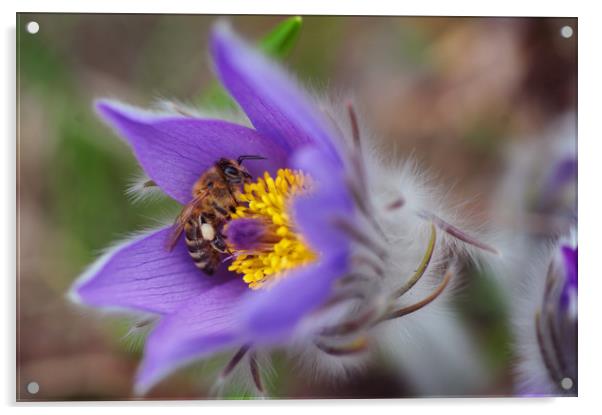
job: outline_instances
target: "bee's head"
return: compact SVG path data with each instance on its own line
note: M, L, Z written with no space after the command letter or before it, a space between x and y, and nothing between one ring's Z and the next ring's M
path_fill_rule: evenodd
M224 158L220 159L217 164L223 173L225 178L229 184L236 185L246 183L251 181L252 177L246 168L242 165L243 161L251 159L255 160L266 159L260 156L247 155L245 156L240 156L237 160L233 160Z

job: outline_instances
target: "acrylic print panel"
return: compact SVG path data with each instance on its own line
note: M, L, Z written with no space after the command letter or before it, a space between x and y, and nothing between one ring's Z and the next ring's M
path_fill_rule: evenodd
M576 18L504 18L19 14L17 28L18 78L18 231L17 400L22 401L71 400L298 398L385 398L457 396L573 396L577 394L576 97Z

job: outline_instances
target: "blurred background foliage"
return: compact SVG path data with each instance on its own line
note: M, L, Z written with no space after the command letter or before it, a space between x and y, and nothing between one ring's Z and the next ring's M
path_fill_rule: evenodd
M95 314L76 310L65 302L65 293L72 282L103 248L132 232L155 225L157 218L175 217L178 205L165 199L135 205L124 193L131 179L139 170L129 148L93 114L92 102L97 97L114 97L144 107L161 97L188 103L223 105L228 102L215 83L207 53L208 30L217 16L172 15L19 14L17 23L18 89L19 282L18 282L18 399L132 399L131 384L143 342L140 338L123 339L131 323L122 319L100 320ZM436 173L443 185L454 189L448 193L453 202L461 202L466 215L488 220L490 198L503 172L505 148L540 134L548 124L576 106L576 19L551 19L552 18L304 17L301 31L300 21L281 16L235 16L230 19L239 32L252 39L264 39L262 46L285 64L318 93L327 89L342 97L352 90L359 109L382 145L396 157L404 158L411 154ZM456 304L486 353L495 382L483 392L492 395L510 394L512 357L505 301L494 279L484 275L482 270L469 270ZM363 374L336 386L285 375L287 369L277 358L275 374L271 382L272 393L290 397L400 397L410 395L404 383L383 367L372 367ZM211 383L211 374L224 358L217 358L171 377L149 395L154 398L191 398L205 396ZM33 379L42 386L36 396L27 394L25 387ZM27 34L25 24L30 21L38 21L41 30L35 35ZM571 40L560 36L560 28L570 24L575 30ZM231 398L244 396L235 387L230 393ZM285 24L291 25L285 32L272 30Z

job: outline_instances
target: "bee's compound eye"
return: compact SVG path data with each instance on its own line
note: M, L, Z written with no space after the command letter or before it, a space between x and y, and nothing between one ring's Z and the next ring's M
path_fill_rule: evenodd
M225 166L224 172L227 176L234 177L238 177L238 170L235 168L231 166L227 166L226 168Z

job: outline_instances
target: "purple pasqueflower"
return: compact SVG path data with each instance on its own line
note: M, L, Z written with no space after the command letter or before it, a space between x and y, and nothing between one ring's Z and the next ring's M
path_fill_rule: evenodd
M566 395L576 396L577 392L577 245L560 243L553 253L548 263L547 272L540 275L534 285L537 289L532 294L540 296L532 309L527 309L523 318L525 322L519 334L521 349L521 359L519 365L519 391L525 396Z
M236 160L240 155L259 155L265 159L248 161L245 167L259 182L245 185L240 206L223 232L232 240L233 262L219 266L215 275L207 276L195 266L183 237L169 251L165 246L173 231L171 226L140 235L111 249L75 282L71 290L71 299L86 306L144 312L158 316L158 322L148 337L141 366L136 379L136 388L141 393L185 363L225 350L239 349L222 374L227 376L243 358L248 358L254 385L262 392L255 351L284 344L299 344L303 351L334 359L361 353L368 343L368 331L381 323L417 311L436 299L448 283L451 272L432 291L432 282L420 279L431 272L429 262L441 254L435 249L436 227L424 214L430 207L421 191L413 189L419 202L404 202L397 184L409 182L403 178L388 185L380 183L379 194L388 203L373 207L366 160L358 150L359 132L354 112L350 110L352 133L348 134L314 105L312 100L281 68L242 41L224 24L218 24L212 32L210 50L218 77L248 117L253 129L222 120L148 112L110 100L98 100L95 106L100 116L126 140L147 175L163 192L184 205L191 203L194 183L221 158ZM418 302L400 307L396 300L420 286L430 294ZM412 275L402 287L390 289L389 273L396 279L405 274ZM270 223L254 221L249 212L267 217ZM386 175L389 179L406 175L406 170ZM357 145L352 150L345 144L349 135Z
M562 197L566 192L567 188L575 188L577 178L578 168L576 155L570 154L552 164L552 167L549 176L542 186L541 193L538 200L538 208L544 211L558 209L557 203L562 202ZM569 205L570 211L574 216L576 207Z

